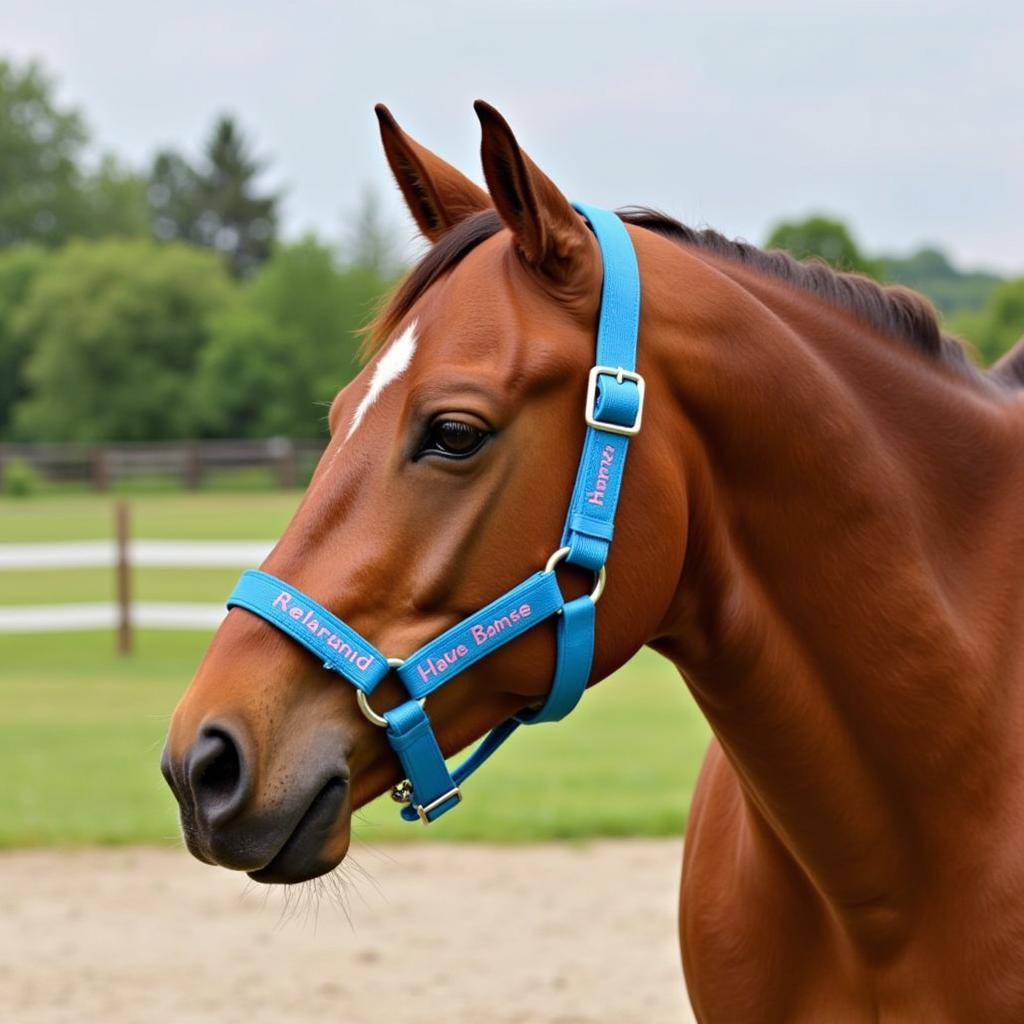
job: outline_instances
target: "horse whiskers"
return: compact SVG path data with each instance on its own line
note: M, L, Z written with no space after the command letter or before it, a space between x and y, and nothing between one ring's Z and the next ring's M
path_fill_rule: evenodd
M350 892L359 891L351 879L347 877L343 863L319 880L322 886L321 891L330 898L334 905L340 909L345 916L351 930L354 934L356 930L351 905Z
M274 893L280 889L281 905L275 930L281 930L286 925L301 916L305 924L312 918L314 934L317 930L321 904L325 899L341 910L353 932L355 928L349 892L358 890L353 879L347 877L344 863L329 873L307 881L286 886L262 886L264 909ZM256 887L256 883L250 880L242 891L241 898L246 900ZM376 887L376 883L361 867L357 867L358 872ZM369 906L364 897L360 894L363 904Z
M386 901L387 897L384 891L374 876L350 854L339 868L346 866L362 880L372 886L378 896ZM359 897L365 906L369 909L369 902L354 880L346 879L352 882L351 890Z
M386 862L391 865L395 865L399 862L393 855L383 848L368 840L360 836L358 839L359 844L368 853ZM349 858L351 861L352 857L350 852Z

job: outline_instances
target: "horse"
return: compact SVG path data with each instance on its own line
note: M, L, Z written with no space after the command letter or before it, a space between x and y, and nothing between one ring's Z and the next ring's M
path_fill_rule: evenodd
M688 994L700 1022L1018 1022L1024 1019L1024 552L1024 339L990 371L977 368L919 295L687 227L653 210L629 208L616 215L634 249L641 287L637 367L646 382L643 428L633 438L586 684L597 684L647 644L675 664L713 731L686 827L679 904L679 936ZM586 429L583 412L602 301L602 252L585 219L524 151L501 114L478 101L485 190L406 134L385 107L376 108L387 162L428 248L368 329L366 365L330 406L331 439L293 518L261 568L304 592L384 652L409 653L539 567L555 548ZM162 767L178 801L185 840L193 855L267 883L296 883L334 869L349 850L352 812L400 781L404 769L352 689L263 617L236 605L221 624L173 717ZM431 694L426 712L446 757L547 696L556 666L558 624L552 616ZM559 585L576 600L594 585L586 567L558 564ZM373 713L410 699L394 672L373 692Z

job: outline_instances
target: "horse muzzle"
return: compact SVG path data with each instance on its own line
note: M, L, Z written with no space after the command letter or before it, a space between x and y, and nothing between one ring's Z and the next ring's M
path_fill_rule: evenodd
M277 770L262 768L253 743L245 729L233 721L204 722L193 742L177 757L169 741L161 760L161 770L178 803L182 830L188 850L201 861L248 873L256 881L267 883L296 883L330 872L342 859L349 846L351 806L348 770L336 735L314 736L301 757L289 759L287 766Z

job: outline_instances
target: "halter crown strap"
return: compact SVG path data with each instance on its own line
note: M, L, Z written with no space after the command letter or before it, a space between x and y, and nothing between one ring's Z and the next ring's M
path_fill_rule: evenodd
M604 270L594 366L589 373L585 417L587 426L582 455L561 543L569 548L568 561L596 571L605 564L613 534L613 526L630 437L635 435L641 427L645 387L643 378L635 372L640 304L639 268L628 232L616 213L576 203L575 208L588 220L600 246Z
M589 680L594 648L596 602L601 593L629 442L641 428L645 386L635 367L640 304L640 274L630 236L617 214L578 203L574 208L589 222L602 254L603 275L594 364L589 373L584 414L587 431L560 546L544 568L401 660L390 661L361 635L308 595L265 571L245 571L226 603L260 616L320 658L325 667L341 675L360 692L360 705L371 720L387 726L387 737L408 778L402 786L402 818L429 823L461 802L461 783L484 763L520 725L560 720L576 706ZM550 690L541 706L523 711L494 728L463 763L450 773L423 705L426 696L490 653L557 613L557 661ZM562 559L594 571L598 579L593 593L566 601L558 585L554 569ZM363 703L389 671L393 665L410 698L380 716Z

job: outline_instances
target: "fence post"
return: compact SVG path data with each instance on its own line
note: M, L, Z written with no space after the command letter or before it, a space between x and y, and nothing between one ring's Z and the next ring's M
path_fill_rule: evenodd
M110 482L109 459L109 453L106 445L100 444L94 447L92 454L92 476L94 488L99 491L105 491L109 489Z
M290 438L271 438L267 445L268 451L274 461L277 487L284 489L293 488L296 482L297 470L296 446Z
M133 636L131 616L131 579L129 555L130 526L128 502L122 499L115 502L115 575L117 610L118 653L123 656L131 655L133 647Z

